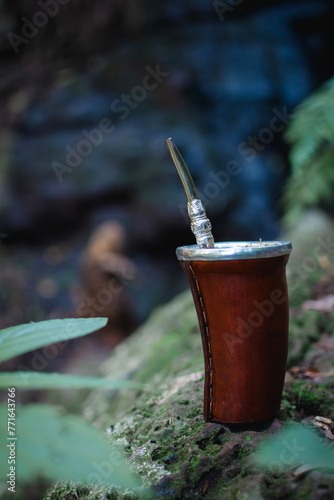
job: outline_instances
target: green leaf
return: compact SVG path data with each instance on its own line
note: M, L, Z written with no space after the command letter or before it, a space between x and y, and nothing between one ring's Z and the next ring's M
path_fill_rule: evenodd
M107 484L122 487L134 488L140 485L138 479L130 470L124 458L118 448L110 446L103 435L95 428L76 416L62 416L57 408L48 405L35 404L26 406L16 406L16 440L8 436L7 427L7 405L0 405L0 434L1 438L0 457L0 469L2 473L2 481L9 472L8 458L10 451L8 444L12 443L12 451L15 455L15 465L16 480L21 482L37 480L42 477L52 482L61 481L76 481L82 483L92 483L101 481Z
M0 331L0 362L22 354L35 349L54 343L64 341L85 335L101 328L106 325L108 318L76 318L74 319L57 319L25 324L7 328Z
M118 380L95 377L84 377L66 374L50 373L45 373L29 371L19 371L17 372L4 372L0 373L0 389L6 389L9 387L15 387L15 389L77 389L84 388L111 389L123 389L128 388L142 390L148 389L146 385L125 380Z
M254 457L258 465L265 467L273 467L286 468L299 465L307 464L314 468L326 468L334 469L334 449L332 443L327 443L318 437L315 432L302 425L294 424L277 434L272 438L266 440L262 448L257 451Z

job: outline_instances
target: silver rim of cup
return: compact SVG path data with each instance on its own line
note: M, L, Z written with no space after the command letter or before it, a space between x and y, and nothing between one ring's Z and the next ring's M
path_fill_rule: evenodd
M287 241L237 241L233 242L216 242L214 248L201 248L197 245L181 246L176 249L176 253L178 260L185 261L206 261L229 260L241 260L250 259L267 258L290 254L292 247L291 243Z

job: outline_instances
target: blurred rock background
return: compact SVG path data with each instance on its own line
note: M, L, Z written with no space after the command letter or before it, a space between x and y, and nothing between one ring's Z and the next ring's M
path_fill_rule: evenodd
M333 73L332 34L333 7L330 1L253 1L175 2L84 0L3 0L0 4L0 52L1 56L0 101L0 255L0 327L57 317L82 316L110 316L109 326L105 331L66 351L67 369L71 371L74 357L83 348L87 358L95 348L96 359L103 358L111 348L143 321L155 306L172 298L188 286L174 254L176 246L195 243L186 216L185 195L164 143L167 137L172 136L188 164L212 222L215 240L272 239L279 237L283 206L279 203L289 171L286 148L282 136L294 107ZM49 362L48 368L65 361L58 358Z

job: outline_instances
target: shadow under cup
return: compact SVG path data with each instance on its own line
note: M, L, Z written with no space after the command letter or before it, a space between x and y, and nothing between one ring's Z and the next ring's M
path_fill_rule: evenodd
M216 243L214 248L202 249L195 245L180 247L176 250L177 257L188 279L196 309L202 338L205 365L204 418L210 421L225 423L240 423L265 421L275 418L279 413L285 374L288 349L288 327L289 317L288 294L286 280L286 267L292 247L291 243L282 241L269 241L265 242L236 242Z

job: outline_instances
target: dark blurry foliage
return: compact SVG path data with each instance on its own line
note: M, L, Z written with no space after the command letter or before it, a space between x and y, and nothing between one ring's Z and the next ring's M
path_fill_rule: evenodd
M286 133L286 139L291 144L290 158L292 173L288 181L285 193L286 213L287 223L294 224L298 223L298 218L306 208L319 206L323 206L331 200L334 188L334 77L302 102L295 110L293 118Z
M39 96L40 92L53 83L57 72L65 68L80 71L95 64L91 58L95 55L114 50L122 40L131 40L136 38L141 31L143 10L141 0L99 0L95 2L84 0L3 0L0 4L0 14L2 29L0 40L0 57L2 61L0 72L0 97L7 99L19 90L19 95L15 97L12 108L7 111L7 106L0 102L0 108L5 107L0 120L6 127L17 123L21 114L31 101Z
M32 23L37 12L46 10L40 6L45 5L47 11L49 3L49 13L54 9L56 15L48 15L47 29L39 29L37 34L31 40L29 44L29 50L35 52L35 56L44 56L42 58L72 56L80 57L91 54L98 50L113 47L118 36L131 37L139 32L142 25L142 0L100 0L92 2L91 0L63 0L59 2L51 0L3 0L4 10L11 16L14 22L11 31L20 35L26 19Z

